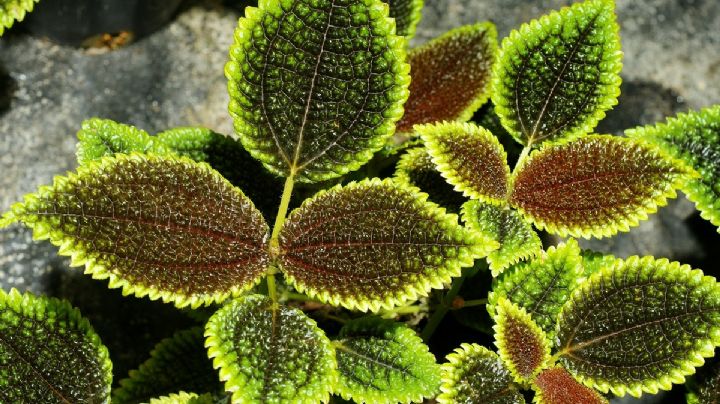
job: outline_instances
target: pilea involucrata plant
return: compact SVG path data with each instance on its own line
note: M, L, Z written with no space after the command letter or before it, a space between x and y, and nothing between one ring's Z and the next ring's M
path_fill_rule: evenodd
M680 263L649 257L623 259L580 249L574 238L544 250L536 229L563 237L607 237L636 225L682 189L711 223L720 226L720 106L686 114L656 126L628 130L624 137L591 133L617 100L622 56L613 0L587 0L523 25L498 44L494 25L486 23L457 28L416 49L408 48L423 2L412 0L262 0L240 19L225 69L237 140L200 128L176 128L154 135L130 126L95 118L82 123L77 151L79 168L18 202L1 218L0 227L19 221L31 228L36 239L47 239L88 274L129 295L159 299L183 309L220 304L210 319L194 314L205 326L182 331L158 344L149 359L111 391L111 366L106 348L80 313L62 301L11 291L0 296L0 398L6 402L144 402L328 402L333 394L357 402L406 402L521 403L528 399L543 403L606 402L608 395L655 393L684 381L720 344L720 288L715 279ZM468 340L440 365L426 343L457 298L464 282L488 267L495 279L485 303L495 325L491 331L496 350ZM689 397L698 402L715 397L716 375L699 380ZM364 167L380 166L397 160L395 175L363 179ZM506 147L517 140L522 150L511 168ZM488 98L493 101L476 123L468 122Z

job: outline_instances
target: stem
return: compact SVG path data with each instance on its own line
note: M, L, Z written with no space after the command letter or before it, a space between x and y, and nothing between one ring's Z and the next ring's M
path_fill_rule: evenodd
M487 304L488 299L484 298L485 299L475 299L467 300L463 302L463 306L458 309L461 309L469 307L478 306Z
M434 313L432 315L423 329L420 335L423 340L427 343L434 332L450 308L453 300L458 294L467 274L465 271L461 276L453 280L451 288L444 297Z
M391 309L385 310L380 313L383 316L391 316L407 314L411 314L418 313L422 308L418 305L410 305L406 306L402 306Z
M271 256L274 248L276 250L279 246L279 233L285 221L294 185L294 174L290 174L287 178L285 182L280 204L278 210L272 232L270 242Z
M275 277L274 272L272 269L268 274L266 280L267 278L268 293L272 301L274 306L277 307L278 305L278 300L277 295Z
M524 147L521 153L515 166L513 171L517 171L524 163L530 152L532 147L530 143L528 143L528 145Z

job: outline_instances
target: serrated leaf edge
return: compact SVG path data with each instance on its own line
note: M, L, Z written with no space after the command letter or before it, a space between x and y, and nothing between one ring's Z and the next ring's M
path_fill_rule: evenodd
M16 21L19 22L25 18L26 14L33 11L35 4L38 0L10 0L10 2L0 6L0 36L2 36L5 29L11 28Z

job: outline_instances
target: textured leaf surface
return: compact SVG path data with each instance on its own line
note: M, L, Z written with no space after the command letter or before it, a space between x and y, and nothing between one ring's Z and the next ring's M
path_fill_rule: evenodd
M496 137L485 129L470 123L445 123L419 126L415 128L422 137L430 154L438 169L450 184L454 185L456 190L471 198L494 204L505 204L507 194L510 175L506 154Z
M617 259L616 257L610 254L606 254L589 250L582 250L581 253L584 276L587 277L606 268L614 266Z
M443 178L433 162L426 148L422 147L417 147L409 150L399 158L395 174L395 178L399 181L413 186L428 194L428 199L433 202L445 207L449 212L458 213L462 205L467 199L460 193L454 190L454 187Z
M149 400L149 404L213 404L212 400L207 396L201 396L195 393L189 393L183 391L174 393L164 396L153 398Z
M423 0L384 0L390 7L389 16L394 19L396 24L396 34L410 38L414 36L416 27L422 16Z
M516 168L510 199L510 204L521 210L538 227L560 236L586 237L606 237L621 231L626 231L665 204L668 197L676 197L675 189L695 173L687 166L657 149L636 140L604 135L593 135L562 144L549 146L532 153L521 167Z
M138 152L143 153L152 152L163 154L168 152L161 142L144 131L135 127L119 123L107 119L93 118L83 122L81 129L77 134L78 140L76 147L76 155L79 164L84 164L90 161L120 153L128 154L132 152Z
M601 404L609 402L596 391L583 385L573 378L566 370L561 367L554 367L541 372L535 380L533 384L533 389L537 392L534 401L541 404L567 404L572 403L595 404Z
M500 245L499 249L492 251L487 258L493 276L497 276L510 266L522 260L532 258L542 251L542 244L540 238L521 214L509 208L475 201L469 201L463 205L462 212L463 221L471 229L477 231L485 237L496 241Z
M0 289L0 401L6 403L28 403L109 402L112 375L108 352L86 319L82 317L79 311L66 302L51 298L36 297L30 294L22 295L13 288L8 294Z
M496 323L494 327L495 333L495 342L500 357L504 362L517 382L526 385L544 368L550 359L550 343L542 330L525 310L504 298L499 298L496 305L494 319Z
M0 37L4 32L4 30L9 28L13 25L15 21L22 21L27 13L33 10L35 3L40 0L0 0Z
M491 102L486 102L476 113L471 121L486 129L494 135L499 141L508 155L508 163L511 168L515 166L523 150L523 146L514 139L502 125L500 118L497 114L495 107Z
M208 166L183 158L133 154L104 159L81 167L66 177L56 177L53 185L41 187L37 193L26 196L25 202L16 204L0 222L0 226L19 219L34 230L34 238L48 239L59 248L60 254L72 257L71 265L86 265L86 272L99 279L109 278L111 287L122 287L124 293L171 301L180 307L221 301L254 285L265 271L267 256L265 247L268 227L259 211L254 208L251 201Z
M206 327L208 354L214 361L214 366L220 369L220 377L225 383L226 390L233 392L232 402L257 402L278 403L282 402L311 403L328 400L330 388L335 382L336 362L331 343L314 322L299 310L274 305L269 298L259 295L250 295L236 300L222 308L211 318Z
M221 391L222 387L204 346L203 328L194 328L175 333L172 337L161 341L152 351L149 359L142 364L137 370L130 371L129 377L120 381L120 387L113 392L112 402L117 404L146 402L155 396L164 396L184 390L200 393Z
M442 365L443 372L442 393L437 397L437 401L442 404L464 403L469 404L473 403L496 404L525 404L525 399L513 382L513 378L506 366L497 354L477 344L463 344L447 357L448 362Z
M492 98L505 127L520 143L528 145L538 143L544 140L578 136L591 132L598 122L605 116L605 112L617 103L620 83L621 58L619 30L615 17L613 0L588 0L549 14L520 27L503 40L500 57L495 71Z
M405 63L405 39L394 34L394 21L388 17L388 6L378 0L267 0L259 3L259 8L246 7L246 17L240 20L225 71L229 79L230 111L244 146L270 170L284 176L295 174L300 181L313 182L333 178L354 170L369 160L394 132L395 124L403 112L402 106L408 97L409 65Z
M703 364L703 357L713 356L715 345L720 345L720 288L714 278L703 275L701 271L662 259L631 257L624 261L618 260L615 265L591 276L573 295L563 308L558 321L558 362L587 385L605 392L610 391L619 396L629 393L637 397L643 392L655 393L660 389L670 389L672 383L684 383L684 376L694 372L694 368Z
M467 121L480 106L488 100L491 71L497 57L497 35L495 27L491 22L473 25L456 28L420 47L412 50L409 55L411 70L410 96L405 106L405 113L398 125L398 132L412 132L414 125L454 120Z
M290 214L280 234L281 266L287 277L299 290L328 303L365 311L391 307L427 294L431 288L439 288L461 272L461 267L471 267L474 259L484 256L497 245L457 225L457 215L448 214L436 205L426 201L427 196L410 187L387 180L371 179L321 192Z
M401 323L370 317L366 317L347 323L341 330L337 341L333 341L336 351L339 375L339 382L335 392L341 394L346 399L352 399L357 402L379 403L420 402L425 398L432 398L437 392L440 385L441 370L433 355L414 331Z
M689 199L695 202L703 217L716 226L720 227L720 184L720 104L700 111L679 115L675 118L668 119L667 123L641 128L631 129L626 132L628 136L645 139L659 146L676 158L682 159L700 173L700 177L683 184L681 189L685 192Z
M529 262L519 264L496 280L492 292L489 296L487 307L490 313L494 316L496 306L501 298L505 298L525 309L533 318L536 323L549 335L554 334L557 317L562 307L574 289L578 286L584 275L579 246L575 240L571 239L565 244L561 244L557 247L551 247L536 258Z

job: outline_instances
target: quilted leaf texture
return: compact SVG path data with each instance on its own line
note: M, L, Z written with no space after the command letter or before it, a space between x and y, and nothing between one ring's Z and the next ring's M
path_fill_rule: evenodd
M32 11L36 2L40 0L0 0L0 36L3 36L4 30L9 28L17 21L22 21L27 13Z
M156 138L151 136L145 131L132 126L119 123L108 119L92 118L83 122L77 136L76 155L79 164L84 164L90 161L120 153L128 154L133 152L146 153L151 152L161 154L166 154L170 151Z
M422 16L423 0L384 0L389 6L390 11L389 12L390 17L394 19L396 24L396 30L397 34L409 38L413 37L415 33L416 27Z
M165 156L132 154L105 158L80 167L77 172L64 177L56 177L53 185L40 187L37 193L26 196L24 202L15 204L0 222L0 226L19 220L32 228L35 239L48 239L59 248L59 254L70 256L72 266L85 265L87 273L98 279L109 279L110 287L123 287L123 293L171 302L180 307L218 302L252 287L264 273L268 259L266 251L267 224L250 200L207 165L184 158Z
M542 371L532 384L536 394L534 402L541 404L567 404L572 403L595 404L601 404L609 402L596 391L583 385L573 378L566 370L561 367L555 367Z
M292 176L302 182L314 182L334 178L356 169L369 160L394 132L396 122L402 116L404 103L408 96L409 66L405 61L405 38L395 35L395 22L388 17L388 6L379 0L262 0L258 8L248 7L235 32L235 41L230 50L230 60L225 67L231 101L229 108L243 145L271 171L282 176Z

